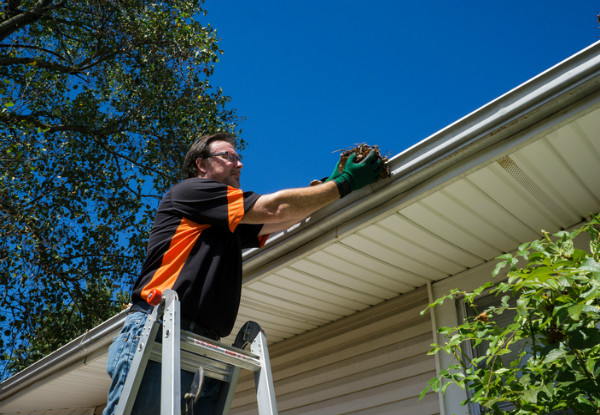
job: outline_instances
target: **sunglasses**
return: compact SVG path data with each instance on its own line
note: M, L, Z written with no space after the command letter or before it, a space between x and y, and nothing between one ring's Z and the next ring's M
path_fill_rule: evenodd
M232 152L228 151L223 151L225 152L221 152L210 154L206 157L220 156L224 156L224 158L233 163L236 163L241 161L241 160L238 155Z

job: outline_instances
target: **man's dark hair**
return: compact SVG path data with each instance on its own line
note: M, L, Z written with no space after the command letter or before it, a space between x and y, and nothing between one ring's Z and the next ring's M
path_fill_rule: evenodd
M235 146L236 138L233 134L225 132L220 132L214 134L206 135L201 137L194 142L188 151L185 157L183 169L185 178L192 178L198 176L198 169L196 163L196 159L201 158L207 158L210 154L210 144L215 141L226 141Z

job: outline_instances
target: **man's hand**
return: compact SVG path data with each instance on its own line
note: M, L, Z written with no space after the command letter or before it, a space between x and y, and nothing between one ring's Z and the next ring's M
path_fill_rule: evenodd
M323 180L322 178L322 182L325 182L333 180L340 176L341 172L343 169L340 168L341 159L339 160L338 160L332 173L329 177Z
M384 164L381 159L376 157L375 151L371 150L365 159L358 163L354 161L356 154L354 153L350 155L345 164L343 171L336 177L332 179L337 185L341 197L344 197L352 191L357 190L367 185L374 183L379 177Z

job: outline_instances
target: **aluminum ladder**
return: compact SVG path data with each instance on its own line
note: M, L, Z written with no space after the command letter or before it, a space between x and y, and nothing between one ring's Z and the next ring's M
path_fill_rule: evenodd
M161 362L160 415L182 415L181 400L182 395L180 373L182 368L195 374L190 391L184 394L186 414L193 414L193 401L198 397L204 376L226 382L221 394L219 409L224 415L229 412L241 368L254 372L258 409L260 415L277 415L277 410L266 338L264 333L255 322L246 322L235 339L234 347L180 329L180 303L174 290L166 290L162 293L153 291L154 301L148 300L155 306L148 316L115 412L118 415L131 414L148 361ZM242 349L250 343L250 352ZM157 338L162 321L162 335Z

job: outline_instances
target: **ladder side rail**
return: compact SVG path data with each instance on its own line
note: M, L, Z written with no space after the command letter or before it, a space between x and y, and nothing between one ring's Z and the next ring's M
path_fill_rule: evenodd
M233 400L239 377L241 371L240 367L235 367L231 376L231 381L226 385L227 391L225 392L226 396L223 403L222 415L229 415L230 410Z
M178 300L176 292L171 290L165 290L162 297L165 298L165 309L163 317L162 355L161 386L161 415L181 415L181 379L180 368L181 364L180 355L180 303Z
M130 414L134 404L137 393L143 377L148 360L153 347L146 347L150 344L153 343L158 331L159 325L158 319L161 312L158 305L147 317L139 342L121 393L119 401L115 410L116 415Z
M276 415L278 414L273 383L273 378L271 369L266 337L263 331L261 330L251 344L251 351L259 356L260 356L261 368L260 370L255 372L254 374L257 397L258 410L260 415Z

